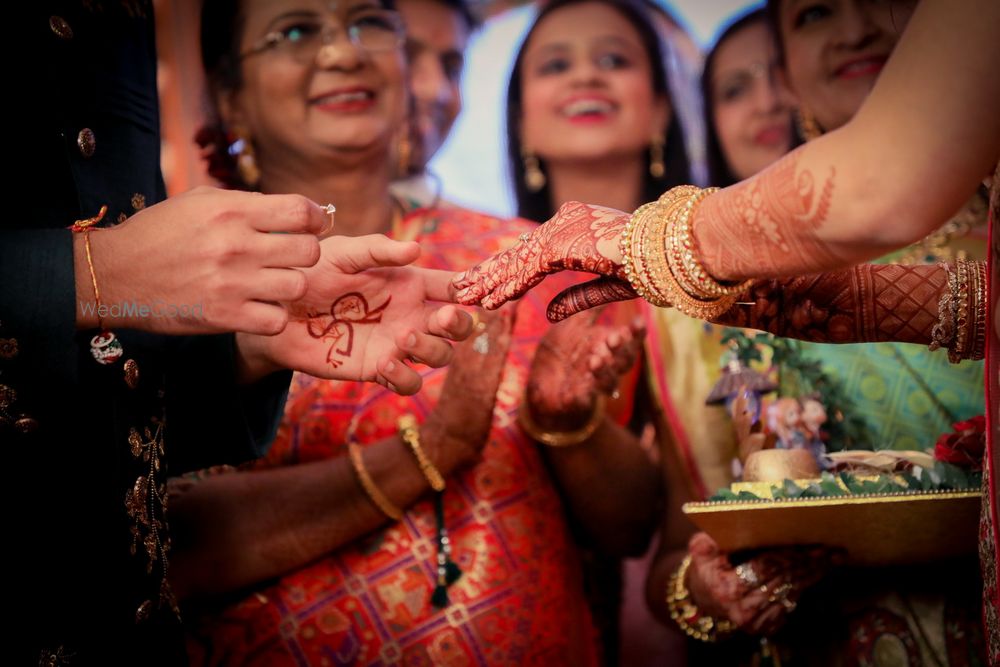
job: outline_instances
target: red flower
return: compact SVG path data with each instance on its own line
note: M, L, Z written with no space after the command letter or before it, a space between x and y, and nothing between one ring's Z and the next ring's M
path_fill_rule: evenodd
M986 443L986 430L985 415L980 415L966 421L953 424L954 432L941 435L936 442L934 453L935 459L964 468L975 470L982 469Z

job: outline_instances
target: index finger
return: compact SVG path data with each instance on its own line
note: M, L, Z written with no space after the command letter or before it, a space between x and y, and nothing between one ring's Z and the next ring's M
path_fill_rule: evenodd
M417 267L413 267L411 270L417 271L422 279L427 300L450 303L457 303L457 289L453 283L454 273L449 271Z
M330 224L330 217L324 209L304 196L293 194L282 194L249 197L246 204L250 211L249 219L252 226L260 232L308 233L318 235Z

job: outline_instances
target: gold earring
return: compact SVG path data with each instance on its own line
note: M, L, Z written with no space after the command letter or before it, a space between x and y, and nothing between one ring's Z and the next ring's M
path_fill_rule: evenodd
M524 167L524 178L525 184L529 192L536 193L540 191L545 187L547 180L545 175L541 168L539 160L534 154L525 149L522 153Z
M649 173L655 179L660 179L664 177L665 173L664 153L665 141L662 135L653 136L650 147L650 154Z
M801 106L795 110L795 120L801 135L806 142L811 141L821 136L823 131L812 114L805 107Z
M256 163L255 153L252 142L247 132L244 129L240 128L234 131L237 138L236 147L236 162L237 170L242 181L249 187L254 188L259 184L260 178L260 171Z
M397 178L405 178L410 175L412 168L411 162L412 154L412 144L408 130L410 125L406 124L406 129L400 136L397 142Z

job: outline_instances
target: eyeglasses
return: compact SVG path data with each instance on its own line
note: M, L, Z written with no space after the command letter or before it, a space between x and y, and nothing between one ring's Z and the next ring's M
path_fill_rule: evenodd
M343 30L342 26L318 19L301 18L286 27L266 34L245 52L240 55L240 59L266 52L280 53L303 63L313 61L322 47L335 41L337 33ZM369 52L397 49L405 42L405 31L403 21L396 11L371 9L351 17L346 26L347 37L354 46Z

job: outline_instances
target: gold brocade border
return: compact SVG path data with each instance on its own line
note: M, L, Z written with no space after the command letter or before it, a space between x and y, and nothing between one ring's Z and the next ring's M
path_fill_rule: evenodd
M687 503L683 507L684 514L692 514L766 509L772 506L818 507L863 504L927 501L974 498L980 497L980 491L928 491L927 492L911 493L861 494L823 498L800 498L764 499L753 501L718 501Z

